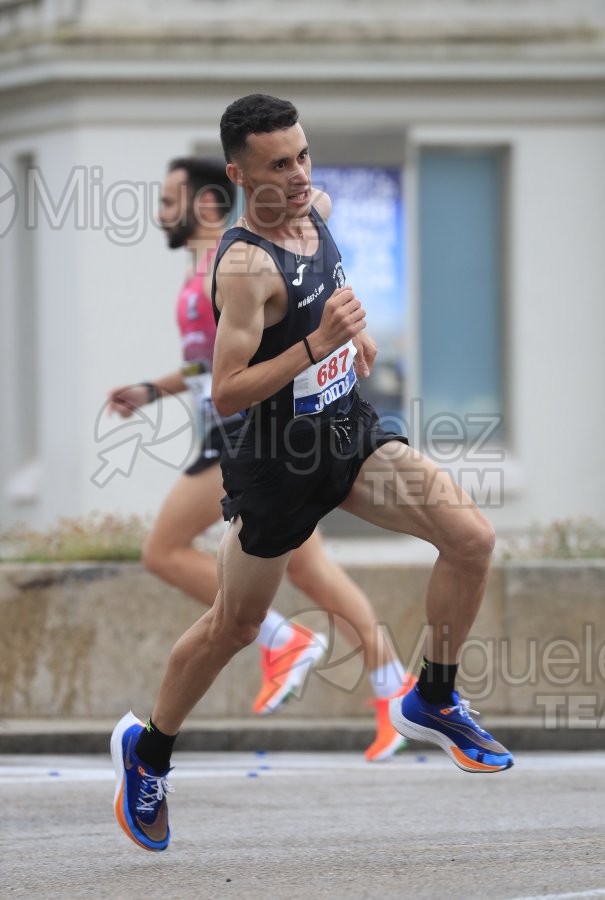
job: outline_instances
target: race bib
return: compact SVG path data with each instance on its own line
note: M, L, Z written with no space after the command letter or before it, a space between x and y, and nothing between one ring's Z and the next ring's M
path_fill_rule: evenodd
M319 414L326 407L340 398L349 394L357 380L353 362L357 352L351 339L349 342L331 353L327 358L316 364L309 367L295 377L293 384L294 416Z

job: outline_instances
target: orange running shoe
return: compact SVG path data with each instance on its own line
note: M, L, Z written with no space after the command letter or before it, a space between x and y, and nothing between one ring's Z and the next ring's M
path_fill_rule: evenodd
M391 698L375 698L370 701L376 708L377 721L375 738L373 742L365 751L365 759L370 762L379 762L388 760L398 752L407 746L407 740L395 730L389 716L389 705ZM417 677L406 673L402 687L395 697L404 696L414 687L417 681Z
M293 692L305 682L311 667L323 657L327 649L328 641L326 635L314 633L300 625L291 624L293 635L286 644L274 650L261 647L261 663L263 682L252 707L254 713L263 715L275 712L288 698Z

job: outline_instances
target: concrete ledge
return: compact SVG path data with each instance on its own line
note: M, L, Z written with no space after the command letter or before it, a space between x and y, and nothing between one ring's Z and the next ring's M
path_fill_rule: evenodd
M139 564L78 564L70 565L0 565L0 720L106 721L107 729L129 708L142 718L149 714L172 645L202 612L199 604L145 572ZM605 723L605 561L555 562L495 565L490 575L486 597L462 656L460 690L488 723L495 717L527 717L541 723L551 720L572 734L578 720L583 741ZM295 698L267 726L266 741L285 741L282 722L320 722L304 731L306 747L320 748L322 728L331 731L339 720L358 723L345 733L365 732L358 745L365 743L373 722L366 701L371 697L362 641L345 641L338 628L344 621L313 607L309 599L284 582L274 606L285 615L329 636L329 651ZM360 562L345 565L352 578L367 593L399 656L412 671L418 671L424 636L424 599L431 570L431 563ZM210 735L224 727L204 723L229 722L227 746L241 748L244 734L259 735L260 724L250 716L250 706L260 682L258 648L252 645L234 658L190 716ZM555 729L548 728L540 747L548 746ZM353 737L342 735L339 747L352 746Z
M374 736L372 720L348 719L323 720L274 718L270 720L232 719L189 722L179 736L177 750L191 752L249 751L253 752L306 751L311 752L334 751L362 751L370 744ZM91 753L108 754L109 738L116 720L10 720L0 723L0 754L74 754ZM582 727L580 722L564 728L546 727L538 720L525 717L500 717L481 723L512 751L569 751L602 750L605 745L605 728ZM409 752L421 751L429 745L412 742Z

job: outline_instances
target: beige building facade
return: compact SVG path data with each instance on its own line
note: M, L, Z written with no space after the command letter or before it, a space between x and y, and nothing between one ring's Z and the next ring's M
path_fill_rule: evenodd
M112 0L0 0L0 521L39 524L96 510L152 513L195 450L196 438L188 403L174 400L126 425L105 415L105 396L111 386L150 379L177 367L180 355L173 308L187 260L167 251L154 219L161 179L170 157L195 152L218 154L218 121L228 102L256 90L286 97L298 105L316 167L399 173L400 250L400 305L381 320L389 348L377 390L391 382L390 414L396 405L414 444L427 447L470 490L502 533L558 518L592 516L605 521L603 385L605 374L605 2L446 0L306 3L195 0L116 2ZM358 196L362 218L354 234L371 234L374 197ZM363 302L380 313L381 289Z

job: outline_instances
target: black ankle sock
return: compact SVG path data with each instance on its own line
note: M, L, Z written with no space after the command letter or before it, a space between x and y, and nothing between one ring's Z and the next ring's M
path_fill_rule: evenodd
M158 730L149 718L135 746L135 751L140 760L152 767L156 773L162 773L169 768L172 751L177 735L167 735Z
M426 702L433 704L447 704L451 702L452 693L455 689L455 681L458 665L445 665L433 662L423 658L422 668L418 681L418 691Z

